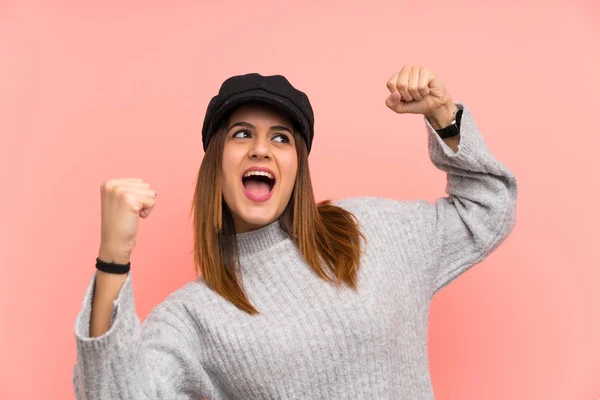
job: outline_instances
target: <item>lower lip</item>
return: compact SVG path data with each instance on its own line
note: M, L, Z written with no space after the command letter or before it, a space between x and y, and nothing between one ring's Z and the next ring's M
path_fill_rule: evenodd
M270 199L274 191L274 185L273 188L269 193L263 196L257 196L252 194L247 191L242 182L242 189L246 197L252 201L257 202L264 202Z

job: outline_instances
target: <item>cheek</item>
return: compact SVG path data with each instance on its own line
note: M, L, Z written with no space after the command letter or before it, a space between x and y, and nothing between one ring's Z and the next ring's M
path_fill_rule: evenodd
M234 151L228 151L226 147L223 154L222 165L222 173L223 191L231 191L234 189L234 185L238 183L238 167L240 162L239 157Z
M287 192L291 192L294 186L297 172L297 163L294 157L286 162L285 165L281 165L282 172L284 182L283 189Z
M233 171L224 171L222 179L223 179L223 191L224 195L232 196L235 194L236 186L239 182L238 183L237 173Z

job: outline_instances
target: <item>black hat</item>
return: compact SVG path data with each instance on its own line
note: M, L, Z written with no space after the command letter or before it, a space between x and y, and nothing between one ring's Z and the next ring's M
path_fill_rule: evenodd
M243 75L232 76L223 82L218 94L212 98L208 105L202 129L202 136L203 146L205 151L221 120L225 117L236 107L246 102L259 102L271 105L287 115L296 123L306 143L308 152L310 151L314 134L314 117L312 108L306 94L294 88L284 76L280 75L263 76L257 73L250 73Z

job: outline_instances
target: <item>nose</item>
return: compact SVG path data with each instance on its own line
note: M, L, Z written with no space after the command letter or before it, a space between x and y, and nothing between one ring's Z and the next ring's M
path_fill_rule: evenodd
M254 159L271 158L271 151L268 140L265 135L258 135L253 141L252 146L249 153L250 158Z

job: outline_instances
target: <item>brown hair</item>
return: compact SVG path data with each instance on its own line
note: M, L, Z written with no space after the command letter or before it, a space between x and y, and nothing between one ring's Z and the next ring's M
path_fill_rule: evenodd
M316 204L309 172L307 146L295 127L294 134L298 159L298 170L294 187L288 204L279 218L282 229L289 235L308 265L321 278L338 286L345 283L357 291L357 275L361 253L360 238L366 239L359 229L354 215L348 211L332 204L329 199ZM194 258L196 275L201 273L207 285L214 291L242 310L250 314L259 313L249 301L239 278L239 263L234 223L232 215L222 195L222 156L226 135L226 126L227 118L224 118L216 133L210 141L200 167L192 203L194 234ZM325 272L332 272L333 278Z

